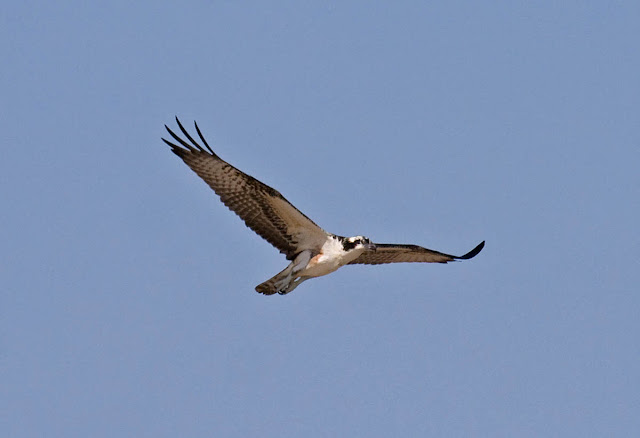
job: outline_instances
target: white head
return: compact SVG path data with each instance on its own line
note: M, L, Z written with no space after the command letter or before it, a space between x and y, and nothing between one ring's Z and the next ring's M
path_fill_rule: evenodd
M361 236L355 236L341 239L344 251L361 250L368 250L375 251L376 247L367 237Z

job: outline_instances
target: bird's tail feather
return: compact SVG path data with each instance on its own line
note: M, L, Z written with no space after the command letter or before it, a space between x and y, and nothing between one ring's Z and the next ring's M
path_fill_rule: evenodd
M292 265L289 266L271 278L257 286L256 286L255 290L260 293L267 295L272 295L278 292L281 292L284 287L282 286L288 286L291 281L291 277Z
M276 276L262 283L255 288L256 291L262 294L268 295L272 295L279 291L276 289L275 283L278 279L278 275L276 275Z

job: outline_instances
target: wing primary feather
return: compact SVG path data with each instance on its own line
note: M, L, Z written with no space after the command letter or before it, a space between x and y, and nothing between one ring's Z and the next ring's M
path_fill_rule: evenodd
M217 156L213 151L208 144L206 140L202 134L198 126L196 121L194 121L195 128L200 138L206 147L212 155Z
M200 151L205 152L206 152L191 136L186 130L176 116L176 121L180 129L185 136L191 141L192 145L196 146Z
M184 147L190 151L196 153L197 149L187 143L174 133L169 127L165 125L165 127L169 134ZM163 140L173 148L178 147L178 146L171 143L163 139Z
M466 254L458 257L455 259L466 260L470 259L474 257L484 248L485 242L486 241L483 241L479 244L472 250Z
M162 141L169 146L170 146L173 152L177 154L176 149L181 151L185 151L183 149L172 143L163 138L161 138Z
M160 139L169 146L170 146L172 152L184 160L184 156L188 154L194 152L187 149L181 147L163 138Z

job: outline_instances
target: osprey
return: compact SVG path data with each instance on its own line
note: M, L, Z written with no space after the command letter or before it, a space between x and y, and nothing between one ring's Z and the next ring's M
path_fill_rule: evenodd
M306 280L328 274L347 264L380 264L406 262L421 262L442 263L473 258L484 248L484 240L464 256L454 256L414 245L400 244L374 244L365 236L345 237L326 232L284 198L279 192L237 169L220 158L209 146L195 122L195 128L206 150L188 133L176 117L177 124L188 141L181 138L165 125L166 130L179 145L162 138L181 159L214 190L224 204L241 218L247 226L278 249L291 263L282 271L255 288L257 292L267 295L289 293Z

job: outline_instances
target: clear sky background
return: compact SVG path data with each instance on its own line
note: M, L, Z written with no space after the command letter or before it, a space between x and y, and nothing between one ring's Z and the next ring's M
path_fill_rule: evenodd
M478 436L640 436L640 7L638 2L255 2L209 1L163 2L58 2L24 1L4 4L0 22L2 159L0 163L0 323L2 437ZM255 294L254 287L286 266L286 259L249 229L159 140L176 114L190 127L196 119L219 156L277 189L327 231L345 235L365 234L378 242L414 243L460 255L486 239L485 250L473 260L447 265L354 266L305 283L286 297Z

